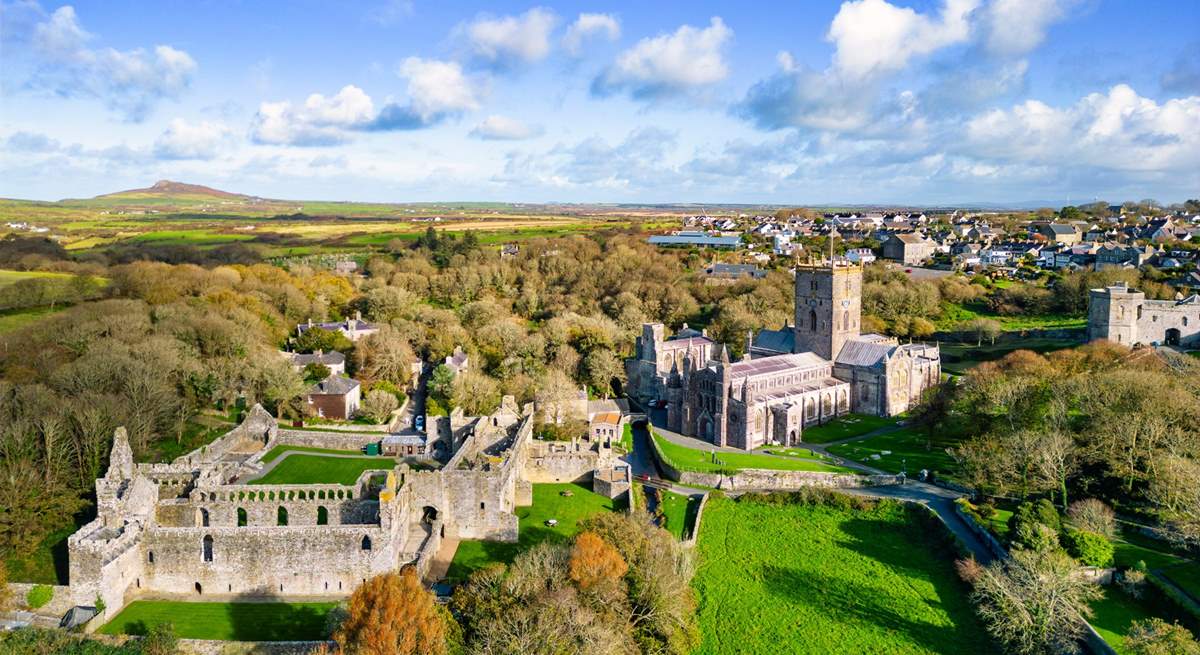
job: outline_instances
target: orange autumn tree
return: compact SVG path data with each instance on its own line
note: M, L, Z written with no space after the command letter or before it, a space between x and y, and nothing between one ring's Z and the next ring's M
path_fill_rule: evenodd
M618 551L595 533L590 531L581 533L577 538L572 549L569 564L569 572L571 579L578 583L580 588L586 590L605 580L616 580L622 577L628 569L627 564Z
M399 573L393 572L382 574L368 580L357 588L349 600L347 617L333 637L346 655L446 655L449 638L445 615L436 605L434 596L424 588L414 570L410 566Z

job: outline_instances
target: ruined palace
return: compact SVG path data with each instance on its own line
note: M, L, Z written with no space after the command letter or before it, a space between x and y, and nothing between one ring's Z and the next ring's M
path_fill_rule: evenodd
M940 352L936 345L899 343L893 338L861 332L862 267L854 262L834 258L795 267L795 323L780 330L763 330L748 336L743 359L731 362L727 348L700 332L687 328L668 338L661 324L646 324L637 342L635 357L626 361L629 394L643 404L666 403L668 429L720 445L750 450L768 444L794 445L803 442L803 429L849 412L886 416L900 414L915 405L925 391L940 381Z
M257 404L239 426L210 444L165 464L135 464L124 430L117 431L107 473L96 482L98 516L69 538L70 593L75 606L93 607L102 599L106 621L133 599L163 597L228 598L282 596L347 597L365 578L411 564L424 574L444 537L515 542L519 533L515 507L532 503L532 482L592 480L596 489L613 497L628 491L628 471L618 464L609 444L581 439L568 443L549 444L533 440L533 406L520 408L507 396L499 409L489 416L467 417L458 409L449 416L427 417L440 466L419 471L393 459L380 458L380 470L367 470L352 484L254 484L268 465L263 458L279 445L357 450L378 435L281 429L272 416Z
M1140 344L1178 346L1200 345L1200 295L1179 296L1174 300L1148 300L1143 292L1130 288L1122 283L1102 289L1091 289L1089 295L1088 340L1105 339L1128 346Z

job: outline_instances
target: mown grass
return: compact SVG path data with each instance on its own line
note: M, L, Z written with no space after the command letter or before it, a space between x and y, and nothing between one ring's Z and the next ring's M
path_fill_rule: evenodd
M983 362L997 360L1016 350L1030 350L1040 353L1045 353L1077 346L1083 342L1075 339L1039 338L1023 338L1021 339L1005 339L993 344L986 342L978 346L974 343L951 343L945 342L940 345L943 372L958 375L965 374L967 370Z
M533 484L531 506L516 508L520 533L516 543L474 540L465 540L460 543L447 574L449 580L463 580L475 571L493 563L509 563L522 551L543 541L560 542L568 540L578 532L580 521L601 512L624 510L624 505L578 484L570 483ZM548 526L544 523L551 519L557 520L557 525ZM562 496L563 491L569 491L571 496Z
M666 490L659 490L659 500L664 522L661 526L681 541L688 538L691 533L700 501L700 497L674 493Z
M180 638L249 641L319 640L326 637L325 630L326 616L336 603L233 602L229 603L154 601L138 600L131 603L99 631L104 634L144 635L157 623L171 623Z
M838 417L825 424L804 429L801 434L801 441L820 444L863 435L878 429L895 425L899 417L881 417L859 414L850 414L845 416Z
M395 459L384 457L357 457L349 458L324 456L319 454L293 454L287 456L265 475L248 483L257 485L302 484L334 484L353 485L364 471L373 470L389 470L395 466Z
M814 459L807 459L787 456L719 451L714 454L710 451L695 449L676 444L655 433L652 437L665 458L671 465L680 470L704 473L721 472L745 469L791 470L829 472L854 472L853 470Z
M693 585L698 594L702 642L695 655L726 655L789 652L834 653L990 653L994 651L967 598L967 589L954 572L953 557L937 534L913 519L912 511L895 502L882 502L865 511L820 506L776 505L713 496L706 505L698 543L700 563Z
M1196 619L1185 614L1148 584L1143 586L1141 596L1136 598L1124 592L1116 584L1103 587L1103 596L1091 604L1093 615L1088 620L1100 635L1117 653L1124 655L1130 652L1125 646L1124 639L1133 623L1156 617L1171 623L1179 622L1197 635L1198 623Z
M279 458L284 453L290 451L318 454L347 455L347 456L364 457L360 451L354 450L345 450L282 444L276 446L266 453L260 460L265 464L272 462ZM394 459L394 458L383 456L378 456L378 459Z
M1086 327L1086 316L1066 316L1058 314L1032 315L1004 315L995 313L982 304L967 304L943 303L941 317L934 323L939 330L955 330L961 323L978 318L992 319L999 322L1004 331L1015 331L1039 329L1062 329Z
M957 463L944 451L948 447L957 446L959 439L941 435L935 436L930 440L923 431L910 428L902 428L897 430L858 441L830 447L828 452L892 473L899 473L904 469L908 475L914 475L922 469L943 475L952 475L957 469ZM879 459L872 459L871 455L880 455Z
M1177 563L1163 569L1161 573L1177 586L1184 590L1193 598L1200 602L1200 562L1189 561L1182 563Z

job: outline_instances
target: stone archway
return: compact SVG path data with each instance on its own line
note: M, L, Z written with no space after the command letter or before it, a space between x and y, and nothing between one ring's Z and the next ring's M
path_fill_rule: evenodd
M700 418L699 427L699 436L703 439L710 442L714 439L714 425L710 416L704 416Z
M1177 328L1171 328L1166 330L1164 340L1166 345L1175 346L1180 345L1181 337L1181 331Z
M424 523L431 524L437 521L440 517L440 513L436 507L430 506L425 506L422 510L422 522Z

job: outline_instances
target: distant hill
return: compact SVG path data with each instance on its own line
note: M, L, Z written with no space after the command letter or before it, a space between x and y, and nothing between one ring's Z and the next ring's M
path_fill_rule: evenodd
M166 180L161 180L147 188L128 190L98 196L94 199L111 199L115 200L126 199L130 200L151 198L194 199L252 200L253 196L228 192L201 185L190 184Z

